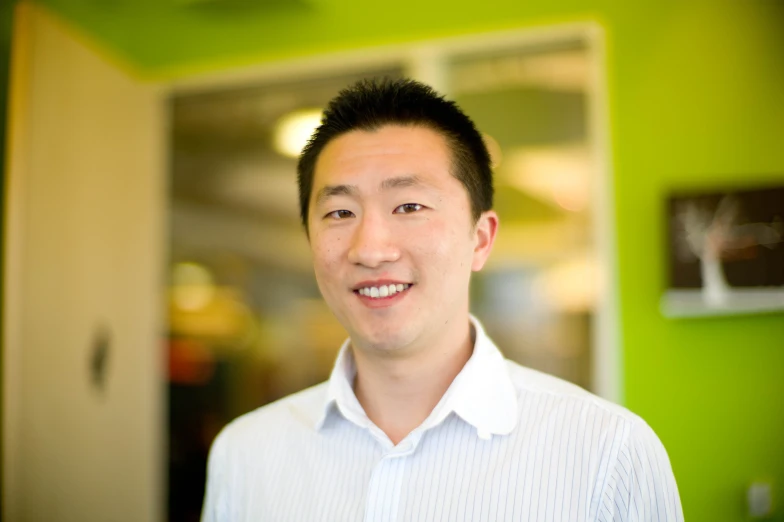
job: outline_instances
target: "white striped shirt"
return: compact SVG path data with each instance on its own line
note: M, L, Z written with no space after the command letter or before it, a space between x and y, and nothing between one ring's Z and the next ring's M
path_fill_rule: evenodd
M474 318L476 340L472 356L426 421L395 446L367 417L352 391L354 368L348 341L344 344L329 381L256 410L230 423L216 439L210 453L203 522L289 521L683 521L677 488L666 452L651 428L638 416L566 382L505 360Z

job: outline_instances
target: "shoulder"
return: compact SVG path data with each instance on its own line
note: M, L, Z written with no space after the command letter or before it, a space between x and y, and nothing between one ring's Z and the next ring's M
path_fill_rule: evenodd
M616 431L625 438L641 431L652 431L645 421L637 415L626 408L596 395L572 383L548 374L522 366L512 361L507 360L507 366L511 379L516 390L522 406L527 401L540 401L549 404L551 408L568 409L573 412L579 411L587 419L602 419L605 423L613 425Z
M286 397L245 414L233 420L222 429L214 443L214 449L222 446L240 449L249 445L256 446L258 443L285 436L293 431L313 429L315 424L325 405L328 383L325 382Z
M576 429L558 430L567 437L577 437L604 454L612 471L605 476L604 485L611 489L622 483L620 490L625 496L620 502L625 506L631 506L630 502L634 503L634 509L649 513L652 509L668 514L666 520L683 520L675 481L667 452L656 433L641 417L621 406L599 397L573 384L553 376L507 361L508 370L518 395L521 414L528 416L534 415L544 421L571 425ZM608 494L610 499L621 492L614 491ZM651 498L650 492L655 490L657 497ZM613 504L602 507L612 511ZM636 496L636 500L630 500L630 496ZM643 517L635 520L648 520Z
M595 437L597 432L609 434L610 438L606 440L612 448L611 452L614 456L631 462L638 472L649 473L645 468L652 465L663 470L669 470L670 466L666 451L658 436L644 419L624 407L597 396L574 384L553 376L521 366L511 361L507 361L510 376L517 391L521 410L529 409L532 403L536 403L542 417L550 418L554 416L569 417L569 421L578 423L586 429L574 431L585 436L591 432Z

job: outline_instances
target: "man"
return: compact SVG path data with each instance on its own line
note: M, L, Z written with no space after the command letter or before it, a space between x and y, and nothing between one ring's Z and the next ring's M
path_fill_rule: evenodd
M499 224L492 207L492 178L489 155L473 122L456 107L419 82L403 81L363 81L340 93L327 107L321 124L304 150L298 166L301 215L310 242L316 278L323 297L350 336L342 348L329 381L249 413L230 424L216 440L211 451L203 521L578 521L682 521L679 496L666 453L653 431L640 418L573 385L505 360L469 312L469 279L488 259Z

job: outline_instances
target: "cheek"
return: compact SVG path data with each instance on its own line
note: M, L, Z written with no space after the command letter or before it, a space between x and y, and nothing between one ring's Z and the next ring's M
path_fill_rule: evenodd
M322 248L314 248L312 252L314 268L317 274L318 275L330 273L330 267L335 266L335 256L332 248L326 246Z
M335 285L335 278L334 261L331 260L331 253L329 249L321 249L313 248L312 252L314 273L317 285L322 296L329 302L333 291L331 290Z
M470 267L473 250L469 235L462 227L457 227L449 223L433 223L428 234L418 234L415 240L417 254L425 269L429 269L444 278L456 272L470 272Z
M311 250L315 272L320 284L327 282L336 275L342 254L343 256L342 247L344 243L344 238L337 236L332 238L323 237L311 242Z

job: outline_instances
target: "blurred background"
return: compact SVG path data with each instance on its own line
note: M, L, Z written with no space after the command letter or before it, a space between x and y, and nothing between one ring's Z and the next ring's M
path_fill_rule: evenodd
M667 285L666 199L674 191L737 188L784 183L784 9L779 2L519 2L367 5L358 1L194 0L147 1L39 0L2 5L2 89L5 128L3 202L2 514L5 520L199 520L208 448L220 428L238 415L326 379L345 333L324 304L313 278L307 241L299 224L295 173L296 157L329 98L358 78L411 76L427 82L457 101L483 132L493 157L501 231L489 265L472 281L472 309L508 358L564 378L630 408L648 421L668 449L688 520L784 520L784 316L780 313L683 319L663 318L658 302Z

